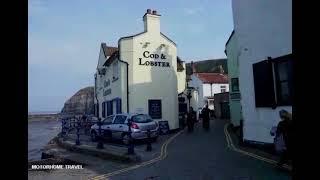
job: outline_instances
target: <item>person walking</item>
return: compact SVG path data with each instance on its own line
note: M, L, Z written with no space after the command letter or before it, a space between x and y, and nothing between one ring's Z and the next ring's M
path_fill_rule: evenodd
M202 111L203 124L203 128L206 130L209 130L210 124L210 113L209 115L210 111L208 107L208 105L206 105L204 109Z
M280 158L278 163L277 164L278 166L282 166L284 163L288 162L289 159L291 159L291 149L292 123L292 115L288 112L285 110L281 110L279 113L281 120L278 124L276 128L277 129L273 129L271 135L275 135L274 142L276 151L279 153L280 153Z
M195 112L194 112L192 107L190 107L190 109L187 115L187 122L188 130L189 132L193 132L194 126L194 120L195 122L194 116Z

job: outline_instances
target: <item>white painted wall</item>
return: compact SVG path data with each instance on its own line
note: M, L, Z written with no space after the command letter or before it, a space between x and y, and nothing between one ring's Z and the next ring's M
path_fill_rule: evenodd
M160 99L162 104L162 119L157 120L168 120L170 129L175 129L179 127L178 110L178 93L185 91L186 76L185 71L181 72L177 72L177 49L175 44L166 37L160 33L160 16L150 15L148 14L144 16L145 32L135 36L126 37L119 39L119 47L120 55L119 59L128 63L129 64L128 73L129 78L128 82L129 86L129 112L136 112L148 114L148 99ZM107 69L106 75L99 78L98 84L102 91L97 90L98 94L100 106L100 117L102 113L101 106L102 101L109 100L118 97L120 97L122 101L122 112L127 112L127 95L126 64L124 63L118 62L119 79L106 88L103 87L104 83L103 81L108 79L112 82L113 69L111 64ZM170 64L170 67L154 66L145 66L140 64L140 57L143 65L146 61L153 62L165 62ZM158 54L160 58L147 58L143 56L144 51L148 51L152 54ZM112 88L112 93L104 98L103 96L103 89ZM165 59L161 58L161 54L165 55ZM182 65L185 69L185 64Z
M229 92L229 84L205 84L207 83L203 84L203 82L195 75L197 74L192 74L191 77L191 81L189 82L189 86L192 87L193 87L198 90L197 95L198 96L197 109L201 107L201 108L204 107L207 101L207 97L211 96L211 92L212 92L212 96L214 96L214 94L221 93L221 86L226 86L226 92ZM211 109L214 109L212 105Z
M226 86L226 92L229 92L229 84L203 84L203 91L204 97L213 96L214 96L214 94L222 93L221 92L221 88L222 90L221 86Z
M237 35L238 45L240 53L239 60L239 81L241 96L242 111L244 120L244 139L268 143L273 143L273 137L269 134L272 125L279 121L279 117L278 113L280 109L285 109L291 112L292 106L278 107L276 109L266 108L256 108L255 106L252 64L264 60L269 56L276 57L292 53L292 0L271 0L265 1L259 0L255 1L249 0L233 0L232 4L234 24L234 28Z
M161 99L162 107L162 119L158 120L168 120L170 129L175 129L179 127L178 112L178 87L183 86L183 83L178 84L177 76L177 50L176 45L160 34L160 30L157 30L155 27L160 27L160 16L148 15L148 14L143 18L148 22L144 24L157 26L145 29L148 31L137 36L121 39L119 40L120 50L120 59L129 63L129 100L130 112L134 112L138 111L148 114L148 99ZM170 62L170 67L149 66L139 65L140 61L140 57L142 64L146 61ZM165 55L167 59L144 58L143 53L148 50L152 54ZM162 43L166 47L160 48ZM180 75L180 78L184 78L183 75ZM148 18L151 18L150 22Z

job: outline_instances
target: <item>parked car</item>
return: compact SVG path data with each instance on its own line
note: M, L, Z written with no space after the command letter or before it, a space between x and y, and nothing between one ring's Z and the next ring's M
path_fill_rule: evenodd
M129 127L128 123L131 122L131 135L133 140L142 139L147 139L147 131L150 130L152 140L155 142L159 135L159 126L158 122L153 120L149 115L145 114L135 114L118 114L109 116L102 120L101 130L103 138L122 140L127 145L129 138L128 133L129 135ZM98 124L94 124L91 128L90 132L92 141L97 141L97 136L99 132L99 128Z

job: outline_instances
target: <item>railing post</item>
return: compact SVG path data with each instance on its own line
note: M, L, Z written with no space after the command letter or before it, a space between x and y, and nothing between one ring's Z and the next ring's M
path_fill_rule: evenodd
M146 151L152 151L151 140L151 134L150 130L147 130L147 134L148 138L147 139L147 144Z
M98 143L96 148L99 149L103 149L104 148L102 140L101 125L102 125L101 118L98 118L99 122L98 120L99 132L98 139Z

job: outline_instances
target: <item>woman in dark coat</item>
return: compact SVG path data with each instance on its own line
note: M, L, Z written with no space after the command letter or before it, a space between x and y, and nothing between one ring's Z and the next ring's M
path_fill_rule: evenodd
M192 107L190 107L190 109L187 115L187 122L188 130L189 132L193 132L194 125L195 121L195 115L194 117L195 112L194 112Z
M208 107L208 105L206 105L204 109L202 111L203 124L203 128L206 130L208 130L210 126L210 121L209 123L210 118L209 113L210 113Z
M281 166L291 158L291 148L292 142L291 144L292 137L291 139L292 133L292 127L291 114L284 110L282 110L279 112L281 120L278 124L276 132L276 136L278 136L282 135L283 137L284 143L286 148L281 153L279 162L276 164L279 166Z

